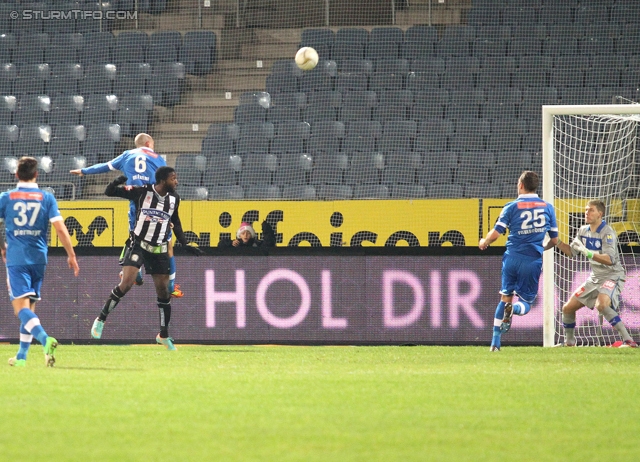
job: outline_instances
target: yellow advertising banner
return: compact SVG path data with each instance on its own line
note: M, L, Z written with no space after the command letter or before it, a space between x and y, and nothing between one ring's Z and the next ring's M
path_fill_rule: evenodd
M273 224L279 246L448 246L456 245L476 246L479 239L491 229L508 199L451 199L447 200L379 200L322 202L278 201L183 201L180 206L180 216L187 239L205 247L216 247L221 238L233 238L241 222L251 222L258 233L262 232L260 223L265 220ZM75 246L120 247L128 237L128 202L123 200L105 201L78 201L60 202L59 207ZM585 222L583 216L586 199L557 200L555 204L561 239L567 241L570 233ZM627 201L626 208L619 202L610 205L614 229L619 233L637 230L639 217L623 210L636 210L638 201ZM494 245L505 245L507 236L502 236ZM60 246L54 232L52 246Z
M238 201L220 202L182 201L179 212L187 239L205 247L216 246L221 238L235 236L235 232L243 221L252 222L257 232L261 231L260 223L266 219L273 224L279 246L343 245L382 246L386 245L405 246L413 245L428 246L477 245L479 226L478 200L406 200L400 201L382 200L319 202L277 201ZM127 201L86 201L60 202L59 207L71 234L74 245L78 244L98 247L121 246L128 236ZM59 246L56 239L51 245Z

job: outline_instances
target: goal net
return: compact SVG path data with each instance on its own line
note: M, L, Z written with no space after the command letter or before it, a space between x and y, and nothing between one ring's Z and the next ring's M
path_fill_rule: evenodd
M620 315L631 335L637 340L640 333L640 241L639 237L640 219L638 135L640 105L543 106L543 197L555 205L559 229L559 238L564 242L572 242L580 226L584 225L584 211L587 200L596 199L603 200L607 207L604 219L617 233L621 258L627 272L626 283L621 295L619 309ZM562 306L590 275L590 265L584 257L570 258L558 250L544 253L543 282L545 312L544 333L544 346L552 346L564 343L562 320ZM583 308L577 313L575 334L578 346L610 346L621 340L614 329L594 310Z

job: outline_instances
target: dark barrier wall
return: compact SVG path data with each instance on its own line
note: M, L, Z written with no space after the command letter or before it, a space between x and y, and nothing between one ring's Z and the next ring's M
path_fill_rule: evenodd
M178 257L178 281L186 294L182 299L174 299L171 332L177 343L237 343L396 344L400 343L489 344L492 326L492 316L499 297L501 257L494 255L449 257L443 256L319 256L285 255L281 256L235 256ZM65 341L90 342L90 327L111 290L118 281L117 259L112 256L80 256L81 276L73 279L64 257L52 256L50 260L41 300L37 310L47 331ZM158 311L151 277L146 275L143 287L134 287L110 316L104 331L103 341L150 343L158 331ZM538 302L526 317L514 319L514 327L504 338L504 344L542 344L542 308ZM12 313L7 295L3 290L0 314L0 337L16 340L18 335L18 322Z

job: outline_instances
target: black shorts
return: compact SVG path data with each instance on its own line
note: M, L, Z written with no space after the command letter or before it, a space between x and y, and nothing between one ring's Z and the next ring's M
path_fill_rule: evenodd
M171 274L170 267L170 261L168 253L158 253L160 254L151 253L141 248L139 244L137 242L132 246L127 247L124 257L123 266L133 266L139 269L144 263L145 272L152 275L154 274L167 275Z

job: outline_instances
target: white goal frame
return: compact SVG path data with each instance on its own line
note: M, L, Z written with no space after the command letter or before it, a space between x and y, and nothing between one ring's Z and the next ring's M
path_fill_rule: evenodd
M640 114L640 104L626 104L622 105L548 105L542 106L542 117L543 179L554 179L554 164L553 160L554 140L554 133L553 116L558 115L625 115ZM555 306L554 283L554 271L555 251L546 251L543 256L543 305L544 309L543 320L543 347L555 347ZM554 181L544 180L542 194L543 199L554 205Z

